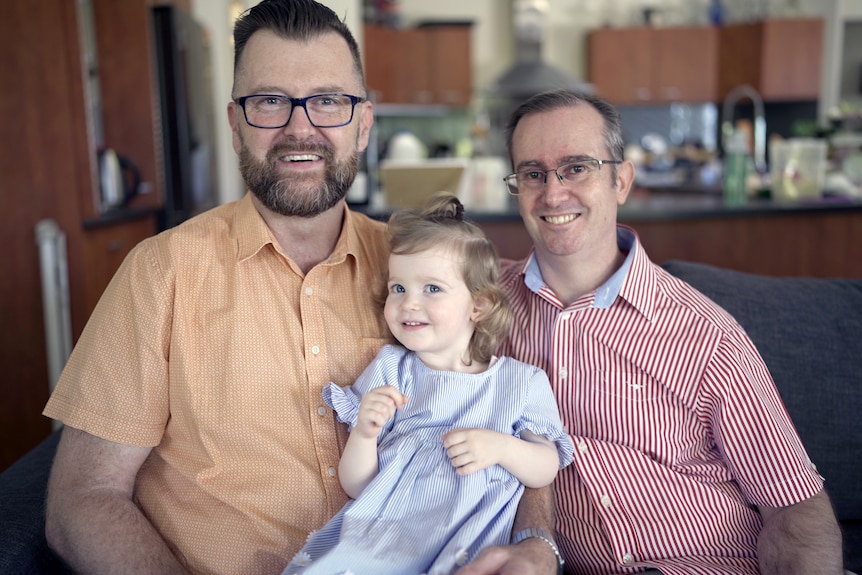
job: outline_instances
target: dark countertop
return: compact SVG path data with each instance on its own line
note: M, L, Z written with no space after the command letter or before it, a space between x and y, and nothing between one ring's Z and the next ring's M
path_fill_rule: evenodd
M714 218L732 218L788 214L857 211L862 212L862 198L850 198L838 196L827 196L821 199L792 202L777 202L767 199L752 199L742 206L726 206L720 194L712 193L695 193L680 191L650 191L640 189L633 190L625 204L620 206L618 219L621 223ZM516 203L512 203L510 209L505 211L484 211L480 209L467 209L467 216L475 222L503 222L521 219ZM363 211L373 218L384 220L388 218L390 211L370 209L366 206L352 206L358 211Z
M721 195L713 193L689 193L678 191L648 191L639 189L633 191L624 205L619 208L618 220L623 223L632 222L749 217L756 216L844 211L862 211L862 198L851 198L835 196L828 196L821 199L792 202L781 202L758 198L749 200L746 204L739 206L726 206ZM491 212L467 209L467 215L476 222L508 221L520 218L516 204L512 204L511 210ZM368 214L385 219L388 214Z

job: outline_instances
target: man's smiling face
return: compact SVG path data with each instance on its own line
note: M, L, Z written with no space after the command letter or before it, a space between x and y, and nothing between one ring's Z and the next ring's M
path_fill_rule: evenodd
M250 190L266 208L275 213L288 216L313 217L333 207L344 197L358 170L359 153L366 148L373 117L370 103L356 104L352 123L334 128L317 128L312 126L304 110L296 108L287 126L276 129L260 129L248 125L238 104L231 102L228 109L234 148L240 158L240 170ZM263 30L255 33L249 40L242 55L234 95L238 97L254 94L273 94L297 98L323 93L342 93L365 96L361 80L353 67L353 60L346 42L337 34L329 33L303 41L282 38L271 32Z
M617 209L626 199L629 187L615 179L613 165L604 164L584 183L576 186L563 182L550 171L545 185L541 190L521 192L518 197L520 212L526 228L534 242L540 262L548 262L554 258L572 256L586 261L607 252L608 245L616 246L616 223ZM532 169L551 170L563 164L586 159L613 160L608 155L604 138L604 123L600 114L589 104L580 104L527 115L520 120L513 134L511 153L515 171Z

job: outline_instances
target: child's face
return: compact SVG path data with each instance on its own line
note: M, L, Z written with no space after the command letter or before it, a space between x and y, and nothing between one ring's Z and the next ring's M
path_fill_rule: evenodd
M474 330L474 320L478 311L461 274L461 260L444 246L409 255L390 255L389 268L388 293L384 310L384 317L393 335L406 347L416 352L426 365L439 369L454 369L461 365L467 356L466 351Z

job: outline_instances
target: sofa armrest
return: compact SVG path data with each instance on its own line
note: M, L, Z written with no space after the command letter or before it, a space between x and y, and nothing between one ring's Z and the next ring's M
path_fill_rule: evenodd
M57 574L71 573L47 546L45 535L45 499L51 466L60 436L60 431L56 431L1 474L0 479L0 521L0 572L6 575Z

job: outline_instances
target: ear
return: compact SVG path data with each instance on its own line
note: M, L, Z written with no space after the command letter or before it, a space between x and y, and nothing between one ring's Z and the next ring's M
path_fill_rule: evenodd
M633 162L626 160L617 165L616 184L617 205L623 205L627 199L629 193L633 184L635 176L635 168Z
M237 155L239 155L241 148L240 138L238 133L239 127L239 123L242 119L242 110L240 106L231 100L227 105L227 111L228 119L232 134L232 145Z
M488 298L483 296L475 297L473 309L470 315L470 319L473 323L477 323L485 318L492 305Z
M374 117L373 104L366 100L356 106L355 115L358 115L359 125L359 131L357 138L358 150L361 152L367 148L369 141L370 134L374 121Z

